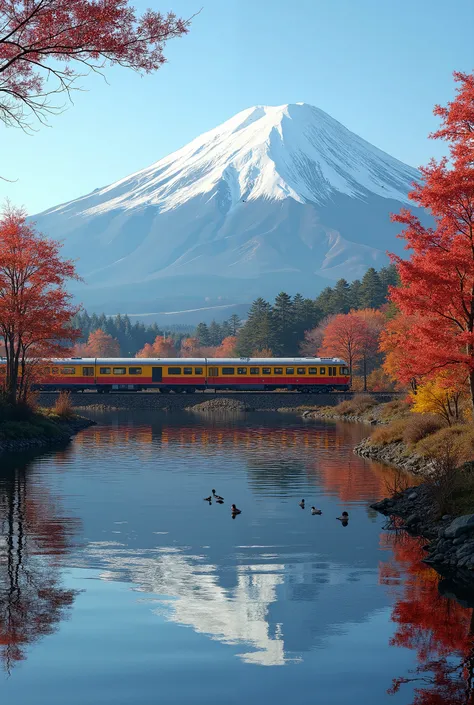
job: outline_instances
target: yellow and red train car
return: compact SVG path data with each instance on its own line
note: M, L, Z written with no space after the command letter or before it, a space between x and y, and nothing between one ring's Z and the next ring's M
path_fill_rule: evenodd
M164 393L192 393L198 390L214 389L229 390L273 390L284 389L304 392L345 391L349 389L350 379L348 366L343 360L336 358L200 358L193 359L183 358L70 358L45 361L41 368L41 374L36 386L45 390L69 390L73 391L94 390L102 393L114 390L141 390L155 388Z

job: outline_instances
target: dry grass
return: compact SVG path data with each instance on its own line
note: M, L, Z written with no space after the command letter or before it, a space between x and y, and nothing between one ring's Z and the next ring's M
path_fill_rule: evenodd
M372 434L370 438L372 443L375 445L385 446L391 443L403 441L407 423L407 419L398 419L387 425L379 426Z
M446 448L449 446L458 463L463 463L474 459L474 429L471 424L459 424L453 426L445 427L418 442L415 448L417 453L426 457L436 459L443 457L446 453Z
M433 414L427 414L411 413L406 419L406 424L403 439L406 444L410 446L413 446L427 437L430 436L440 430L445 428L446 425L441 418Z
M352 399L346 400L334 407L334 411L341 416L359 415L372 408L377 405L377 401L372 396L365 394L357 394Z
M63 391L59 395L55 403L53 410L54 414L60 418L65 419L71 418L74 414L70 393Z
M384 421L388 421L394 419L399 418L406 415L410 412L410 406L405 400L401 399L397 399L386 403L383 406L380 413L380 419Z

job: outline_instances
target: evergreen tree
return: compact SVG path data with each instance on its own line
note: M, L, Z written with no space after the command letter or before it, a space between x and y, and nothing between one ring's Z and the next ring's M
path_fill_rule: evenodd
M362 284L360 280L356 279L350 284L349 291L349 299L350 309L357 309L361 308L360 299L361 301L361 296Z
M295 294L293 301L294 329L294 335L292 347L290 354L296 356L300 354L299 349L304 337L305 332L315 327L322 320L323 316L322 312L314 300L303 298L301 294Z
M221 341L230 336L232 336L232 330L230 322L230 321L225 320L221 325Z
M242 324L241 319L236 313L232 314L229 320L230 328L231 332L230 333L231 336L237 336L239 330Z
M348 282L344 278L340 278L335 285L331 299L331 304L332 310L328 313L333 313L337 314L342 313L348 313L351 307L350 300L350 287Z
M239 331L237 340L236 351L239 356L246 357L251 357L256 350L269 349L273 351L274 345L273 325L272 316L272 308L270 304L262 298L258 298L253 303L249 311L248 318L245 324Z
M222 333L220 325L214 320L209 324L209 340L211 346L217 346L221 344L222 338Z
M272 318L273 322L274 347L273 351L276 356L284 356L291 355L295 339L295 325L293 309L293 303L291 297L286 292L281 292L275 299Z
M326 287L318 296L315 301L316 306L321 310L324 317L333 313L332 306L333 308L333 289L330 287Z
M362 278L360 296L360 304L361 308L379 308L385 301L385 296L380 277L374 268L369 268Z
M210 346L210 338L209 331L208 327L206 323L199 323L196 329L195 336L198 340L200 345L206 347Z
M381 269L379 273L381 283L385 299L388 300L388 290L390 286L399 286L399 279L397 271L396 266L392 264Z

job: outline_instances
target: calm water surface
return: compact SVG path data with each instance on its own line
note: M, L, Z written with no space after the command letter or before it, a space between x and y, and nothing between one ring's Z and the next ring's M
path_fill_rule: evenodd
M257 703L346 705L415 704L453 705L472 702L468 683L473 661L471 611L440 595L436 575L418 561L422 555L420 541L382 531L383 521L368 505L386 494L387 469L353 456L352 447L365 430L347 425L324 425L275 414L212 420L191 416L117 413L97 416L98 425L84 432L65 450L34 456L3 457L0 472L0 517L2 532L0 551L0 702L15 705L120 705ZM203 499L215 488L226 504L209 506ZM347 528L334 519L345 509L351 516ZM234 501L243 513L233 520L229 509ZM323 516L311 516L309 509L313 504L323 510ZM302 510L297 503L304 497L308 509Z

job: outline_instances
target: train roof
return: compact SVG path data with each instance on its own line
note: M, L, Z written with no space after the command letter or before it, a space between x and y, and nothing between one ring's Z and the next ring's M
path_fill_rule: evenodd
M314 364L323 365L337 364L338 365L348 365L343 359L337 358L321 358L317 357L305 358L288 357L284 358L86 358L75 357L50 360L51 364L59 364L110 365L182 365L232 365L236 366L241 365L295 365L310 365Z

